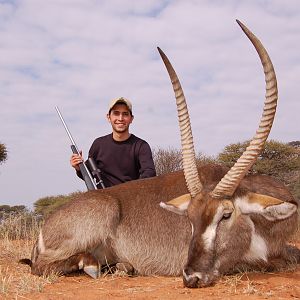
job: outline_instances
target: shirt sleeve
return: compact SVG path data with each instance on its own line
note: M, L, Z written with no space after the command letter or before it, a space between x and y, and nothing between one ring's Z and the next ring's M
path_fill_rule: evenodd
M140 174L140 178L145 178L152 177L156 176L156 172L151 149L148 143L144 141L143 142L139 150L138 160L139 162L140 168L139 172Z

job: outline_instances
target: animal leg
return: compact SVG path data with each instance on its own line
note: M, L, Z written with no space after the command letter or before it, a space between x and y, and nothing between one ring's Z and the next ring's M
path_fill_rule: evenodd
M277 271L293 267L300 263L300 249L294 246L290 245L286 245L286 246L283 251L279 256L270 258L267 270L270 271Z
M286 246L286 251L288 255L289 259L290 260L291 260L297 263L298 264L300 264L300 249L295 246L289 245Z
M36 262L32 264L32 274L40 275L48 275L53 272L59 274L68 274L83 269L84 272L93 278L98 278L101 272L100 267L98 261L94 257L94 256L89 253L80 253L72 256L64 260L58 260L51 263L44 254L40 254Z

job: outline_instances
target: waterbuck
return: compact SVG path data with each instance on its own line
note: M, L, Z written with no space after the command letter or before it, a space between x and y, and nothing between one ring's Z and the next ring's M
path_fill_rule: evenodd
M31 260L23 260L31 265L31 273L39 275L55 272L65 274L82 269L93 278L100 276L101 265L121 263L131 267L140 275L183 275L185 285L189 287L203 286L211 283L221 274L235 270L238 266L246 264L256 267L280 267L299 259L299 249L287 246L286 242L297 226L297 206L296 202L284 185L269 177L245 175L261 151L271 127L274 117L277 98L276 78L271 62L266 52L256 37L240 24L247 35L256 48L264 66L267 81L265 106L260 128L246 151L231 170L218 165L206 165L197 169L189 118L184 96L177 75L163 52L159 50L171 78L176 96L181 134L184 170L152 178L133 181L102 190L92 191L80 194L49 216L41 230L37 241L32 251ZM181 212L180 216L169 211ZM159 202L165 209L160 208Z

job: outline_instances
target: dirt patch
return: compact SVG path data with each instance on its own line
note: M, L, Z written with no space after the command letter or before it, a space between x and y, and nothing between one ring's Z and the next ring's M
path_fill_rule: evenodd
M41 300L56 299L154 299L170 299L174 300L189 299L300 299L300 265L295 270L276 273L248 273L222 277L214 286L200 289L189 289L184 287L182 281L182 277L162 277L158 276L146 277L130 277L126 275L107 275L96 280L92 279L84 274L75 274L71 276L56 277L50 278L43 278L31 275L30 270L28 266L18 264L16 258L6 249L0 248L0 288L0 299L37 299Z

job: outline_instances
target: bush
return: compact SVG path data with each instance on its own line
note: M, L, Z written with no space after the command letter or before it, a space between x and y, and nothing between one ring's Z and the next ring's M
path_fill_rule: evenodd
M296 148L291 145L272 140L266 142L265 146L263 151L250 171L250 172L255 173L270 175L275 177L287 183L286 178L287 180L286 174L300 169L300 151ZM247 142L231 144L225 147L223 151L218 155L217 159L220 163L224 163L227 167L232 167L233 165L242 154L245 150L248 145L249 145L249 141L245 141Z
M9 214L12 213L28 213L28 210L25 205L10 206L8 205L0 205L0 222L4 216Z
M5 145L1 143L0 144L0 164L6 160L7 158L7 150Z
M182 159L181 155L181 151L173 148L164 149L160 148L153 150L153 158L156 170L157 175L160 175L176 171L181 169L182 165L181 161Z
M153 158L156 170L157 175L160 175L180 170L182 169L182 155L181 150L180 150L172 148L165 149L160 148L152 150L153 154ZM202 164L211 162L215 162L215 159L209 156L207 156L199 152L196 156L196 163L198 166Z
M34 212L38 215L43 216L41 217L45 218L59 207L68 202L76 195L82 193L80 192L76 192L68 195L49 196L47 197L41 198L34 203L34 208L35 206Z
M300 154L299 141L292 142L287 144L272 140L266 142L265 146L263 151L249 172L250 173L266 174L275 177L287 185L292 193L296 198L300 199ZM231 144L225 147L223 151L219 154L217 158L219 162L231 167L241 155L250 142L246 141L247 142Z

